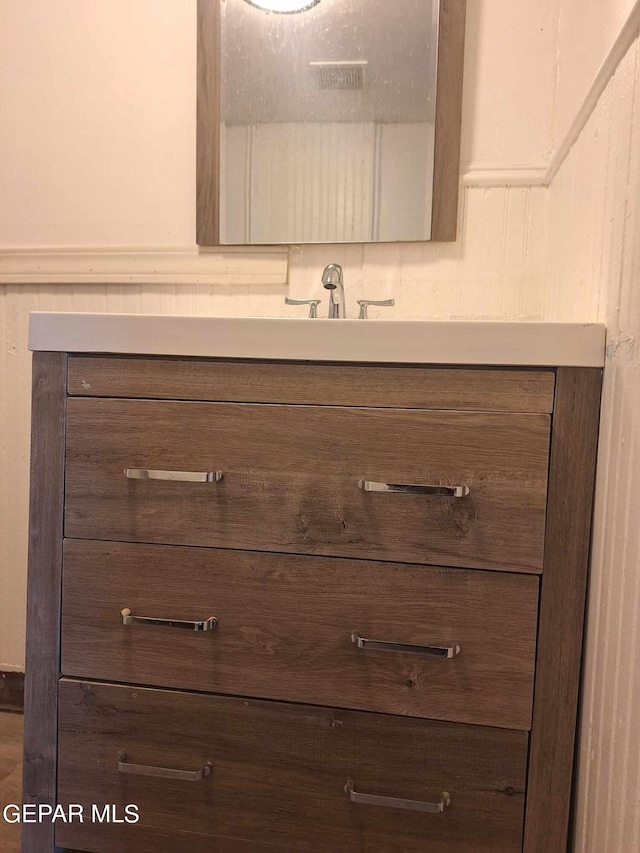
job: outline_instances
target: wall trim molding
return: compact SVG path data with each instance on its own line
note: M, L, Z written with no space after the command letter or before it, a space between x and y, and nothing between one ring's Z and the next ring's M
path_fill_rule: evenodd
M199 251L194 247L86 247L71 246L51 248L0 248L0 284L38 284L55 283L102 284L235 285L286 286L288 279L288 251L281 247L263 247L252 249L231 247L213 251Z
M570 151L577 141L594 111L609 82L616 72L618 67L640 33L640 0L635 0L634 4L614 41L609 49L588 90L586 95L573 120L564 139L553 155L547 170L546 185L550 184L558 172Z
M518 165L506 167L497 165L470 165L463 171L462 182L466 187L478 188L483 187L520 187L545 186L548 164L533 164Z

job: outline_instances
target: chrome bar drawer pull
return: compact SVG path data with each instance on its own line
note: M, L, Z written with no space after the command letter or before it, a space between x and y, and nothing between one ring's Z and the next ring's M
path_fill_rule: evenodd
M354 784L352 780L348 780L345 786L345 792L349 794L351 802L369 805L373 805L390 808L396 808L437 814L443 813L446 808L450 806L451 800L450 795L446 792L442 792L439 802L430 802L418 801L359 793L354 790Z
M444 659L451 659L457 656L461 652L461 648L457 643L447 647L431 646L426 646L389 642L363 638L359 633L354 631L351 636L351 640L357 648L379 651L415 654Z
M469 495L470 491L469 487L465 485L451 486L414 484L406 484L388 483L365 480L360 480L357 485L362 491L369 492L379 492L402 493L440 497L446 497L461 498Z
M188 621L147 617L134 616L129 608L124 608L120 613L123 625L128 626L139 624L184 629L199 632L209 631L215 629L218 623L217 617L211 617L203 621Z
M210 775L212 767L211 762L207 762L201 770L195 771L184 771L153 766L132 764L126 761L127 757L125 752L119 752L117 758L117 764L119 772L136 775L157 777L174 779L193 782L201 780Z
M222 471L208 472L192 472L126 468L124 471L125 477L129 479L146 480L163 480L168 481L202 483L220 482L224 476Z

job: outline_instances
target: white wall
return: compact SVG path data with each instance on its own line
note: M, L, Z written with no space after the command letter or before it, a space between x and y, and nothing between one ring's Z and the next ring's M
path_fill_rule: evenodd
M387 241L401 238L405 240L422 240L431 234L432 218L434 157L435 151L435 125L431 122L384 124L379 126L379 183L377 191L376 214L373 233L374 239Z
M193 243L195 223L194 117L195 113L195 0L2 0L0 7L0 107L2 114L0 149L0 246L103 245L179 245Z
M467 0L467 38L465 51L464 132L462 146L462 163L476 169L528 168L545 165L553 147L554 105L557 53L558 8L560 0L519 0L513 3L502 0Z
M636 0L560 0L560 16L558 58L558 83L556 121L556 139L562 139L585 97L588 89L617 34L634 7Z

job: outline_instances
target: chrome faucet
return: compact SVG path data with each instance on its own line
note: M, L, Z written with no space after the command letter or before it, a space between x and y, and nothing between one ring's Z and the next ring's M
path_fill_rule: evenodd
M346 318L344 285L343 282L343 271L341 266L337 264L331 263L325 267L322 276L322 283L325 289L330 290L328 317L336 319Z

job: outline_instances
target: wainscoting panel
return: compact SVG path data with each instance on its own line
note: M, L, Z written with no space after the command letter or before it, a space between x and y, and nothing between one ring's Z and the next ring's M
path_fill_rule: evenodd
M637 487L640 468L640 60L637 40L619 65L578 140L549 188L550 235L547 276L549 288L545 313L552 319L566 319L576 308L607 323L608 335L597 482L579 753L579 775L575 814L574 853L629 853L640 850L640 615L640 494Z

